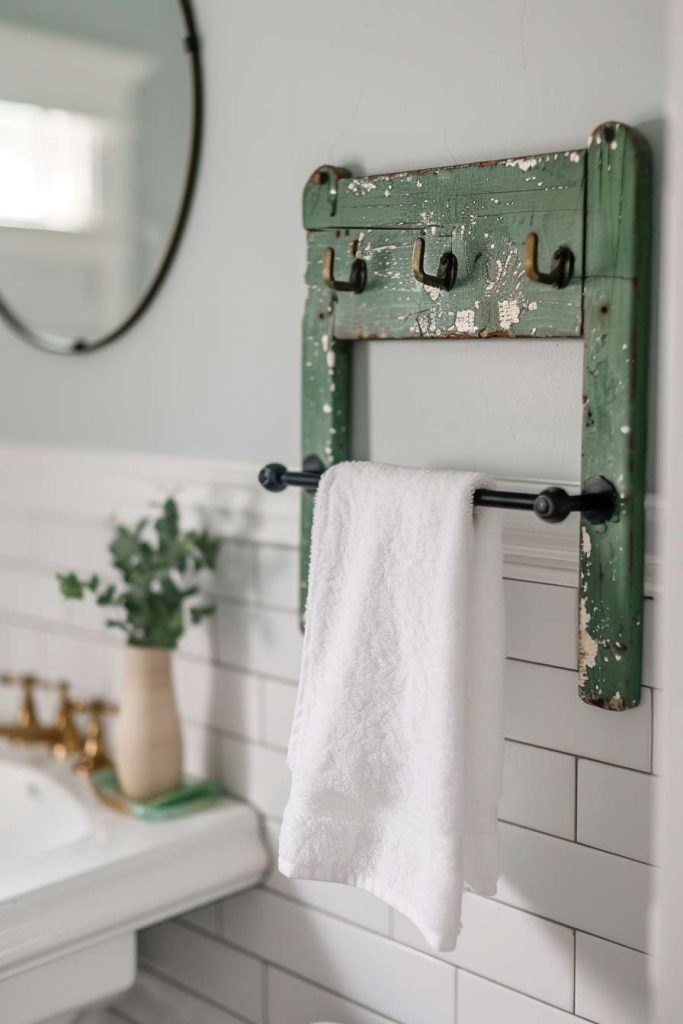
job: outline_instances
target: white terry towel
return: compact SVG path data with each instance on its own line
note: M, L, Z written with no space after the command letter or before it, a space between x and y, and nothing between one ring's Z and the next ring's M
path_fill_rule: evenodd
M501 786L503 742L502 721L503 619L501 527L494 510L473 509L472 492L486 483L480 474L343 462L324 473L316 495L302 672L288 755L293 781L280 835L279 868L285 876L345 883L369 891L411 919L436 950L453 949L459 930L463 884L483 895L495 894L498 874L497 810Z

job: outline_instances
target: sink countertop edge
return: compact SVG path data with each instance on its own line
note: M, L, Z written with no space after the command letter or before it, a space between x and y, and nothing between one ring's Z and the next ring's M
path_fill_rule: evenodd
M3 978L48 962L108 936L133 931L258 884L269 865L255 810L247 805L226 800L222 814L210 812L199 826L199 814L186 834L174 835L171 839L68 878L7 899L0 906L0 983ZM154 885L149 885L149 871L153 871ZM145 828L159 828L150 822Z

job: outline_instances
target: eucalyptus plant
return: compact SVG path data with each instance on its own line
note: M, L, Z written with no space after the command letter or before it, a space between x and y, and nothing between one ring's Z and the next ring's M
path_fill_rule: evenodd
M182 531L177 503L171 497L165 501L161 515L153 523L147 518L140 519L135 526L116 525L113 539L109 546L112 564L121 578L120 584L103 581L97 574L84 579L72 572L57 575L61 592L66 599L81 599L92 593L98 606L120 610L119 616L107 619L106 626L122 631L131 645L175 649L187 623L185 608L189 611L189 622L196 624L214 613L216 606L198 601L199 590L197 579L199 572L215 570L221 541L207 531Z

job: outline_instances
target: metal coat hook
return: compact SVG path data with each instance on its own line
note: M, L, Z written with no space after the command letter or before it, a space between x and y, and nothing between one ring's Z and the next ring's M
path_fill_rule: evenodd
M561 246L554 251L551 271L547 273L540 271L538 267L538 247L539 239L536 233L532 232L526 237L524 259L524 268L528 278L533 281L543 284L551 285L563 289L571 280L574 268L574 256L571 250L565 246Z
M454 285L457 275L457 260L452 252L446 251L441 255L436 275L427 274L424 269L424 260L425 242L424 238L420 237L415 240L412 256L412 275L420 283L429 287L449 291Z
M359 294L364 290L367 279L366 263L363 259L355 258L352 263L348 281L337 281L334 276L334 262L335 256L333 247L329 247L324 250L322 273L324 283L331 289L335 291L349 291Z

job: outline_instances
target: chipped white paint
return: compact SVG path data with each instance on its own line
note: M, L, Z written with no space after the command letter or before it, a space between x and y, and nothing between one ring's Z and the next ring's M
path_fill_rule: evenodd
M538 306L538 305L537 301L533 300L535 301L530 301L528 304L528 310L533 311L537 310Z
M419 337L438 337L440 332L440 322L437 308L430 310L422 310L416 314L415 322L410 327L411 333Z
M585 526L582 526L582 548L584 552L587 556L590 556L592 551L592 542L590 534Z
M438 301L441 295L441 289L424 284L423 287L424 291L428 294L432 301Z
M579 153L575 151L569 152L569 160L574 163L579 163L581 158Z
M464 310L458 310L455 319L455 330L459 333L472 333L475 329L475 311L472 309L466 309Z
M503 330L508 330L514 324L518 323L520 318L520 306L519 302L513 299L505 299L498 302L498 314L500 325Z
M398 244L394 243L393 244L379 245L372 246L370 243L362 250L362 257L368 259L373 253L388 252L394 251L400 248ZM361 252L360 245L357 250L357 255Z
M621 433L626 435L630 433L631 431L631 426L629 425L623 425L619 428Z
M538 159L535 157L527 157L525 158L507 159L504 166L509 167L516 167L525 172L532 168L536 167L538 163Z
M333 350L327 351L326 360L328 369L331 371L335 368L336 362L336 354Z
M322 411L327 414L333 413L332 412L332 407L330 404L326 403L322 405Z
M352 179L348 184L348 189L355 194L366 194L376 189L378 185L366 178Z
M579 635L580 639L579 656L579 684L585 684L588 679L588 671L595 667L598 659L599 647L598 642L589 634L589 628L591 617L587 609L586 597L582 595L579 607Z

